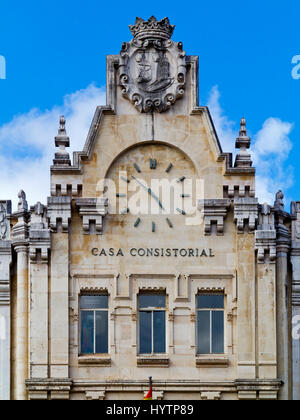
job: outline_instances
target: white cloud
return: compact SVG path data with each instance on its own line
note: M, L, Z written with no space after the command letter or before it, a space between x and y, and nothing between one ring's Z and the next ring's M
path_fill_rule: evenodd
M293 128L293 124L283 121L278 118L268 118L256 135L253 135L251 151L253 161L257 171L256 180L256 195L261 203L267 202L273 205L276 192L280 189L283 189L285 193L294 184L293 168L287 164L287 160L292 148L292 143L289 137ZM235 154L234 147L236 138L238 134L238 127L235 131L235 124L228 119L220 105L220 92L216 85L211 91L208 103L224 153L225 152L232 152ZM288 201L288 196L285 200Z
M208 101L208 107L212 115L213 121L220 141L224 152L236 153L234 148L235 144L235 138L237 137L237 133L235 129L235 122L229 120L225 114L220 104L220 94L218 86L214 86L211 91Z
M70 155L75 150L82 150L96 107L106 103L105 90L91 85L86 88L64 97L63 106L54 106L51 110L41 111L35 108L26 114L17 116L10 122L0 127L0 178L1 182L0 193L1 199L12 199L16 206L18 190L22 189L26 192L28 201L31 205L39 201L45 202L50 193L50 167L55 152L54 137L57 133L60 115L65 115L67 122L67 131L71 140Z

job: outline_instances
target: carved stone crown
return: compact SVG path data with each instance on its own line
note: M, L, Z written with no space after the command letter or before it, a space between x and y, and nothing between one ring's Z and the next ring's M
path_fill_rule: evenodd
M154 39L167 40L171 38L175 28L175 25L170 25L169 19L167 17L159 21L153 16L146 21L138 17L136 19L135 25L130 25L129 27L131 32L135 39L141 40L148 39Z

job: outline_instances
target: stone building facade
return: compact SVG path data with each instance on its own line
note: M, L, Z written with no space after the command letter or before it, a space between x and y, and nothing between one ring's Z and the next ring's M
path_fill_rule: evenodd
M251 400L274 400L300 398L299 377L299 341L292 342L292 317L299 315L300 249L300 202L293 203L290 215L284 211L282 191L277 193L274 206L259 203L255 195L255 173L249 152L250 142L244 117L236 144L238 152L234 162L231 154L223 152L208 109L198 105L198 57L185 55L182 43L171 40L174 29L167 18L159 21L152 17L147 22L139 18L130 28L134 39L122 45L120 55L107 57L107 105L97 108L83 151L74 153L72 163L67 149L70 145L63 116L55 142L57 149L51 171L51 189L47 204L28 205L24 191L19 192L18 210L12 214L11 201L0 201L0 399L31 400L63 399L82 400L143 399L148 386L148 377L153 376L154 399Z

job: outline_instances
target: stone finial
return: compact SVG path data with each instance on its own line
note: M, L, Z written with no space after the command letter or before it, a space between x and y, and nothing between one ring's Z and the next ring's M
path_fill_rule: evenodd
M70 166L71 164L69 153L67 152L66 147L70 147L70 140L67 134L65 126L66 125L66 121L64 116L61 116L60 121L59 129L58 130L58 134L55 138L55 146L60 148L59 149L55 154L54 165L65 166Z
M21 212L27 212L28 210L28 204L26 200L26 195L24 191L22 189L18 194L19 201L18 204L18 211Z
M275 200L274 204L275 210L280 210L284 211L284 201L283 203L284 195L283 193L280 189L276 194Z
M251 144L251 139L247 136L246 122L245 118L242 118L240 124L240 129L239 136L236 141L236 148L241 150L239 150L239 152L236 157L235 166L236 168L251 167L252 167L251 155L247 152L247 149L249 149Z

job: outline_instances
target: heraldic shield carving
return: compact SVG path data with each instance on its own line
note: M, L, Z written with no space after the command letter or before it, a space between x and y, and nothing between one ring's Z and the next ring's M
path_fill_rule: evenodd
M184 95L186 75L186 56L181 42L175 42L170 39L176 26L170 25L168 17L158 22L154 16L147 21L137 17L135 25L130 25L130 30L135 38L128 43L123 43L120 54L119 77L123 96L132 102L137 109L141 112L163 112L170 108L175 101Z

